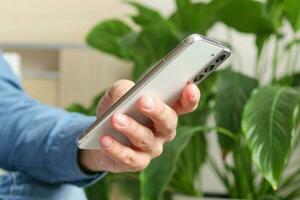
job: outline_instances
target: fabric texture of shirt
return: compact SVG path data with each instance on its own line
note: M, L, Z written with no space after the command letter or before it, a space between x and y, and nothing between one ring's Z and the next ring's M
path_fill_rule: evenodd
M19 171L43 182L59 184L64 183L70 183L79 186L85 186L93 183L105 175L105 173L100 173L92 175L84 173L80 168L77 161L78 151L76 144L76 139L81 132L94 122L95 117L89 117L76 113L72 113L42 104L28 96L22 88L20 82L10 69L10 68L0 55L0 167L8 171Z
M0 200L88 200L83 189L74 185L68 184L50 184L43 182L37 180L22 173L18 172L8 172L4 175L0 176Z

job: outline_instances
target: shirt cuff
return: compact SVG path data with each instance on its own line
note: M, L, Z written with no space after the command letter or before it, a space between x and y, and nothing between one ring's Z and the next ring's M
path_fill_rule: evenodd
M52 146L52 151L49 155L53 155L52 164L57 166L56 162L60 162L58 169L62 170L60 173L65 180L64 182L72 183L78 186L84 187L90 185L99 180L107 174L106 172L101 172L93 174L89 174L84 172L80 167L78 161L78 155L79 149L76 144L77 137L95 121L95 117L89 117L79 114L71 113L71 119L67 125L61 130L63 130L54 141L56 141L56 144Z

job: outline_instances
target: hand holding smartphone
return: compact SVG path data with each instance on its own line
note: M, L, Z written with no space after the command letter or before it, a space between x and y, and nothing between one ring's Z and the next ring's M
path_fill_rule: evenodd
M186 85L193 82L197 85L202 81L230 56L230 51L218 42L207 38L198 34L193 34L185 39L166 56L146 74L123 96L114 104L85 131L78 137L77 142L79 148L84 149L100 149L99 141L99 137L104 134L109 134L118 141L124 144L130 144L129 140L123 135L112 128L110 120L111 116L116 113L123 113L131 117L141 124L146 125L149 121L149 119L143 115L136 109L135 104L138 99L145 95L149 95L158 97L169 105L172 105L180 98L181 92Z

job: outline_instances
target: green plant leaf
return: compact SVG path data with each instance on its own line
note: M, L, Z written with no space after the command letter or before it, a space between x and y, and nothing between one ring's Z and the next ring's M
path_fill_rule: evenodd
M256 43L257 51L257 58L258 60L262 52L264 45L268 38L268 36L264 35L260 36L262 35L257 35L256 38L255 45Z
M89 32L86 38L86 42L92 47L102 51L116 56L122 59L127 59L131 58L132 54L130 50L129 45L124 45L127 44L123 41L126 39L127 43L133 39L132 36L135 36L132 31L132 30L129 26L122 22L123 21L112 19L114 20L108 20L98 24Z
M110 194L109 176L108 174L107 176L106 176L96 183L86 188L85 187L85 192L88 199L91 200L100 200L98 199L105 200L110 200L109 194Z
M218 72L217 77L217 86L216 99L215 116L216 122L218 127L222 127L231 131L236 134L241 131L241 122L243 109L245 104L254 89L258 86L258 82L254 79L246 76L242 74L227 69L222 71ZM218 134L219 142L224 154L225 153L231 150L234 146L234 140L231 138L223 134Z
M173 25L169 21L163 20L165 21L158 21L143 28L140 33L137 39L136 45L132 48L134 52L134 61L135 65L132 73L134 80L137 80L141 75L162 58L173 48L180 42L180 38L177 37L176 32Z
M205 34L212 25L216 22L215 13L216 4L212 3L193 3L189 0L176 0L176 4L177 8L176 12L171 16L170 20L177 25L178 28L186 35L197 32L198 33Z
M159 21L155 23L143 28L138 39L138 41L143 47L147 49L148 52L150 52L148 60L150 60L153 62L151 63L156 62L163 57L173 48L179 43L181 38L176 37L176 31L172 24L170 22L166 21Z
M176 167L176 171L172 178L170 185L172 191L177 193L181 193L186 195L197 196L201 193L201 189L194 185L195 181L198 177L199 170L201 170L201 167L206 158L207 154L207 142L204 133L209 130L203 130L198 133L194 134L192 138L181 154ZM179 126L205 126L208 117L210 113L209 101L214 98L215 90L216 75L212 74L203 82L199 85L200 91L205 91L201 96L201 100L196 111L180 117L179 120Z
M70 112L75 112L84 114L90 116L96 116L97 108L99 102L102 97L105 93L105 91L102 92L94 97L92 101L90 106L89 107L85 107L82 105L78 103L74 103L65 108L67 109L66 110Z
M205 136L203 132L199 132L194 134L188 144L185 148L181 154L179 159L178 159L176 167L176 171L173 176L170 184L172 189L177 193L180 193L191 196L199 196L201 191L195 187L195 181L199 176L199 174L201 167L205 161L207 153L207 148Z
M292 144L293 130L295 125L294 122L296 118L296 113L299 103L299 93L295 90L290 88L275 86L268 86L270 87L265 87L255 90L245 106L245 110L243 115L242 126L246 141L252 153L252 158L262 174L272 186L275 190L277 187L284 167L289 158Z
M300 183L297 183L296 187L298 188L295 189L286 196L283 198L286 200L298 200L300 197L300 190L298 189L300 186L299 187Z
M300 11L300 5L298 0L285 0L284 3L284 14L289 22L293 28L295 32L300 29L300 14L299 9Z
M269 35L276 32L272 22L268 17L264 15L263 9L264 7L262 3L257 1L251 0L227 0L225 5L220 9L218 10L217 15L220 20L230 27L234 28L241 32L247 33L251 33L262 36L263 35Z
M109 174L110 176L110 186L112 187L117 186L121 193L125 200L126 199L135 200L139 200L140 198L140 188L139 173L118 173L114 174Z
M294 46L300 44L300 39L298 38L295 39L290 42L285 46L285 50L289 50L290 49Z
M198 132L200 130L199 127L179 127L177 130L177 134L176 138L171 142L164 145L164 151L162 155L151 162L147 169L146 169L140 174L141 186L141 199L146 200L161 199L163 193L166 188L171 180L172 177L176 170L176 164L178 160L181 153L186 146L188 144L194 133Z
M132 61L134 63L134 67L132 71L132 76L135 81L150 67L164 56L183 39L178 36L178 31L172 22L169 21L163 17L156 11L152 9L135 2L128 2L138 10L138 14L132 17L137 24L141 26L141 30L138 32L133 31L128 25L121 21L113 19L102 22L95 26L89 33L86 38L87 43L91 46L99 50L113 55L123 59Z
M156 23L159 21L161 21L165 20L160 14L160 13L153 9L145 6L139 3L135 2L128 2L137 9L138 13L137 15L132 16L133 21L137 24L143 27L144 26L145 26Z
M234 165L232 166L232 170L230 170L233 176L234 184L234 196L232 197L239 199L257 199L255 195L255 185L254 187L255 181L254 182L253 179L254 175L253 171L252 166L251 154L242 136L243 135L240 135L238 140L237 141L234 145L233 154L232 152L233 161Z
M296 73L294 74L285 76L281 78L277 81L274 83L282 86L300 87L300 73Z
M207 154L207 142L204 133L210 130L208 129L200 131L194 135L181 154L179 159L177 163L176 171L172 178L170 185L172 191L188 195L196 196L201 193L201 189L194 186L194 184L198 177L199 170L201 170L201 167L206 158ZM209 102L214 98L215 92L216 74L212 74L203 82L199 86L200 90L205 92L201 94L201 100L199 104L197 109L193 112L183 116L179 117L179 126L206 126L206 122L208 117L210 113L210 109Z
M300 168L298 167L297 169L287 175L284 179L280 185L279 189L278 189L277 193L281 198L286 200L295 199L299 199L300 197L299 189L300 185Z
M101 99L105 94L106 90L104 90L104 91L94 97L89 108L89 110L88 115L91 116L96 116L97 111L97 107L99 103L99 102Z
M265 4L265 6L267 14L272 21L276 29L279 30L281 27L283 20L283 16L282 18L283 13L284 3L285 0L267 0Z
M77 103L74 103L66 107L66 110L70 112L75 112L84 114L88 114L89 112L89 110L82 105Z

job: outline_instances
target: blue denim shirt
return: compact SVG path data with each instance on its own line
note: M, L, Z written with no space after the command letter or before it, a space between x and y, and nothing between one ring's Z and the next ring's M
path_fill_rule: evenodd
M69 183L81 186L87 185L101 178L104 173L89 175L83 172L80 168L77 161L78 149L75 142L78 135L92 123L96 119L93 117L88 117L80 114L67 112L63 110L42 104L29 97L22 88L19 81L14 75L10 68L0 55L0 167L9 171L18 171L28 175L36 179L49 183Z

